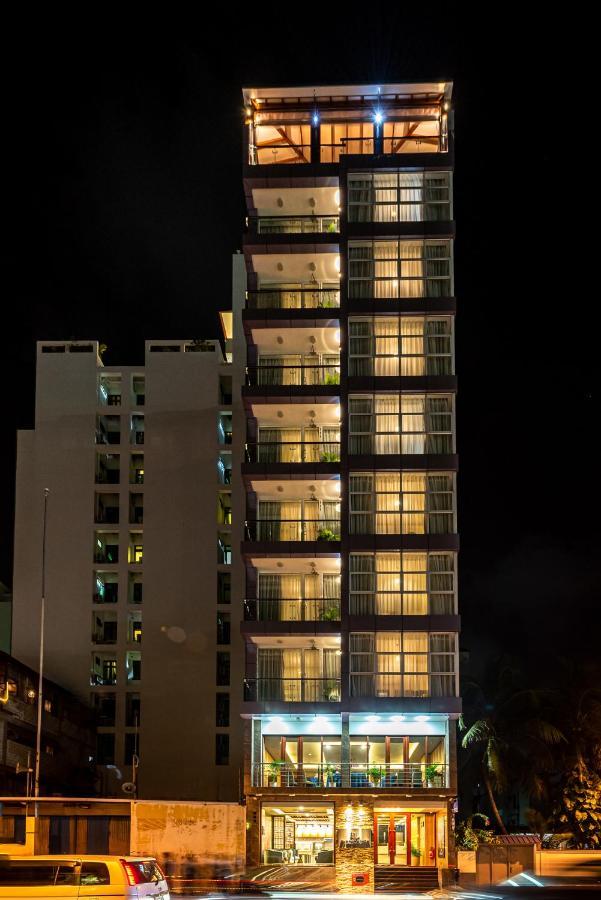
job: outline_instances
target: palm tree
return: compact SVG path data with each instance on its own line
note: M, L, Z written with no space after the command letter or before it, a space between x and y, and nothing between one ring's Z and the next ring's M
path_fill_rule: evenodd
M493 816L502 834L508 834L495 798L511 787L523 787L531 796L538 797L544 794L546 786L541 773L552 766L553 760L550 747L564 740L562 732L542 715L545 699L544 693L520 687L515 672L506 665L500 670L494 692L489 698L482 687L471 681L463 690L467 706L472 696L472 723L467 727L461 719L460 727L465 733L462 740L462 748L473 748L478 754L478 761Z

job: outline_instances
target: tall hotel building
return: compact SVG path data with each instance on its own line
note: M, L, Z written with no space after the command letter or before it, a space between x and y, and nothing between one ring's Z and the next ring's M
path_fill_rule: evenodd
M333 866L340 890L364 890L385 885L431 887L453 860L451 829L456 786L455 725L459 714L455 417L453 242L451 83L245 90L244 184L248 219L243 255L247 278L234 278L234 360L246 357L242 395L247 440L242 472L245 526L236 591L244 591L245 676L242 715L246 721L245 766L248 865Z

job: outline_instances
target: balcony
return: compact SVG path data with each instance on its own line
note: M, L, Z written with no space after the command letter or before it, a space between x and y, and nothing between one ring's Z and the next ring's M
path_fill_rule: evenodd
M248 366L246 374L246 385L254 386L338 386L340 382L340 363L324 364L280 365L273 364L254 366Z
M264 464L287 463L293 464L302 463L336 463L340 461L340 441L272 442L263 441L246 444L246 462Z
M289 217L281 216L262 216L252 217L249 224L252 230L260 235L285 234L338 234L340 230L340 221L337 215L302 215Z
M340 598L303 598L287 599L258 598L244 600L244 621L289 622L299 622L340 621Z
M286 702L340 702L341 696L341 678L276 678L269 677L265 678L244 678L244 701L249 702L277 701Z
M449 766L441 763L412 763L383 765L339 764L300 764L272 762L252 764L252 787L286 788L301 787L322 789L341 788L389 789L398 788L417 790L439 789L449 787Z
M271 542L285 541L290 542L335 542L340 540L340 518L335 519L298 519L248 520L245 524L246 540L250 541Z
M306 309L339 308L340 304L340 290L336 288L304 288L267 289L246 291L246 309Z

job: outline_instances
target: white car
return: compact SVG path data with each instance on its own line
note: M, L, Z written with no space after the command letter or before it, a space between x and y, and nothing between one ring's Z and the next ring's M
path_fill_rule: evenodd
M144 857L133 857L77 855L67 856L50 855L23 857L19 856L5 857L0 856L0 900L19 900L23 898L35 898L49 900L67 900L73 898L87 898L91 900L103 900L108 897L117 900L147 898L154 900L170 900L169 889L164 875L155 859Z

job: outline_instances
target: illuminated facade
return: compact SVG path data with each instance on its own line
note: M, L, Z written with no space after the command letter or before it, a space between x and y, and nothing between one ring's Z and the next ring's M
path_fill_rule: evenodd
M248 813L247 861L250 867L305 867L308 880L335 878L339 889L360 891L383 885L433 887L454 859L449 834L456 789L455 724L459 714L455 417L453 242L451 84L428 84L245 90L244 182L248 219L243 251L234 263L234 380L240 383L246 440L242 465L242 560L233 589L244 598L245 679L242 712L246 725L244 786Z

